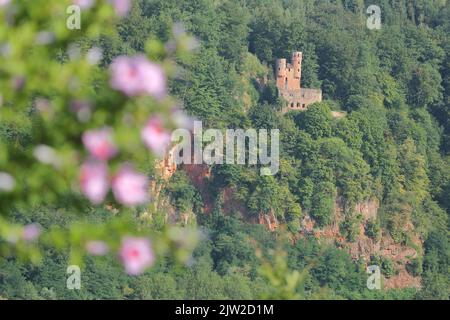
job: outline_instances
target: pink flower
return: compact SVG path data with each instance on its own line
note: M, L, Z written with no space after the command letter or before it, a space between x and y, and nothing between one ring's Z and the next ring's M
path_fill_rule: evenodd
M22 235L23 240L28 241L32 241L36 240L39 236L41 232L41 229L39 225L34 223L30 224L29 224L24 227Z
M113 88L122 92L128 96L149 95L159 98L163 98L166 93L166 77L163 70L160 66L149 61L142 55L131 57L121 56L116 58L110 66L111 77L111 81L110 83Z
M96 0L73 0L73 4L78 6L82 9L88 9L94 5L95 1Z
M125 16L127 14L131 7L131 0L109 0L111 1L117 15L121 17Z
M9 4L10 2L10 0L0 0L0 8Z
M114 156L117 152L117 149L113 141L112 134L112 130L109 128L103 128L103 129L87 131L83 134L82 139L84 145L89 152L95 157L100 160L108 160Z
M109 249L108 245L105 242L96 240L94 241L88 241L86 244L86 249L89 254L96 256L100 256L104 255L108 253Z
M125 268L125 271L130 275L138 275L143 273L145 269L152 265L154 261L154 255L153 250L151 244L149 240L145 238L139 238L127 237L122 240L120 251L120 257Z
M104 163L91 160L83 164L81 168L80 179L80 184L82 192L93 204L98 204L102 203L106 196L108 192L109 188L109 183L107 166Z
M141 131L141 137L147 147L152 151L159 156L162 156L165 152L171 141L171 135L163 126L162 120L159 117L155 116L148 120L145 126Z
M148 195L148 180L146 176L142 174L136 172L131 168L126 166L122 167L113 179L112 184L112 189L115 197L118 202L123 204L127 206L133 206L143 204L149 200Z

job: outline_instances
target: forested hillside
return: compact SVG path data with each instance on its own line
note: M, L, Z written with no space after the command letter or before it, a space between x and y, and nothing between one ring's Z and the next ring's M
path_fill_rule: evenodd
M173 34L186 32L197 39L186 43L194 54L177 57L178 70L167 86L189 115L203 121L203 127L234 128L280 129L280 171L274 176L260 176L258 166L238 165L214 165L200 169L181 165L171 177L159 177L156 169L148 173L155 177L152 205L136 215L136 224L161 231L169 224L196 226L201 233L200 240L187 264L180 265L170 256L158 259L142 276L127 276L113 257L88 257L85 263L81 290L66 290L65 283L69 254L46 248L41 264L36 265L11 257L0 257L0 297L7 299L245 299L271 298L334 299L449 299L449 271L448 216L450 211L450 6L446 0L385 0L375 1L351 0L138 0L119 25L116 34L104 33L93 42L104 50L101 68L107 68L117 55L143 52L149 44L147 38L156 39L154 52L170 49ZM303 111L280 112L284 102L278 97L274 75L275 59L289 56L295 51L303 51L302 87L322 89L324 100ZM58 204L27 209L15 208L11 215L17 223L37 222L45 229L54 224L64 227L81 219L97 222L109 221L112 208L85 206L83 218ZM366 265L380 265L383 278L383 290L368 290ZM372 3L381 6L381 30L372 30L366 27L366 8ZM15 132L0 123L0 135L18 143L29 138L27 130Z

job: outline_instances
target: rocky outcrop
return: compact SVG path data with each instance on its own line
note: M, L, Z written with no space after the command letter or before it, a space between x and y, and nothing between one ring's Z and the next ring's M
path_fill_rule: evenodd
M258 218L258 223L261 224L266 225L270 231L274 231L278 228L279 224L279 223L275 215L273 210L267 214L261 213L259 213Z
M212 212L214 208L214 199L212 193L208 189L208 181L211 175L211 167L205 164L183 164L181 168L183 170L186 172L191 182L198 190L201 194L204 206L203 207L203 211L206 215Z
M166 154L162 160L160 160L156 161L155 166L155 171L158 177L162 178L163 180L167 180L176 172L177 168L177 167L174 160L173 159L173 150L171 149Z
M396 270L396 274L388 278L384 278L383 285L385 289L412 287L419 288L421 279L408 273L405 267L417 256L422 245L420 238L414 236L414 227L410 221L405 221L404 226L408 228L414 248L408 245L396 243L388 233L384 232L376 239L367 236L365 229L368 221L376 221L378 218L379 200L371 199L356 204L352 211L355 216L359 216L357 230L358 234L354 237L354 241L350 241L341 233L340 226L345 217L344 199L338 196L335 201L335 211L332 223L322 228L317 226L314 220L306 212L301 219L299 237L311 235L322 241L335 244L348 252L354 260L363 260L368 266L373 255L388 259L393 262ZM223 214L239 214L244 218L266 226L271 231L276 231L280 224L273 212L261 213L255 218L250 218L244 201L237 198L235 187L226 187L221 192ZM214 202L215 196L211 194L208 181L211 176L211 168L207 165L202 164L198 165L184 165L179 168L186 172L192 183L199 191L202 196L204 205L203 212L209 215L214 209ZM164 159L157 167L159 174L163 181L169 179L177 168L169 165L168 159ZM192 213L183 213L178 215L181 223L188 224L196 216ZM153 182L151 193L158 199L163 185L159 183ZM165 206L167 210L170 205L165 198L155 202L157 207ZM166 220L173 221L174 210L169 208Z
M368 200L355 205L353 214L362 216L358 228L359 232L354 241L348 241L341 233L339 226L343 219L343 215L344 209L342 203L342 199L337 198L335 204L335 214L333 222L328 226L321 228L317 227L313 219L307 213L302 219L300 236L308 234L327 242L336 244L340 247L348 251L352 258L356 260L363 260L368 266L372 256L379 256L388 259L394 263L396 274L388 278L384 276L383 287L387 289L412 287L419 288L421 279L412 275L407 272L406 267L412 260L418 256L417 248L421 248L422 244L419 238L411 231L414 248L408 245L396 243L388 233L383 232L378 240L366 236L365 227L369 220L375 221L378 217L379 202L375 199ZM405 222L411 229L413 225L406 221Z

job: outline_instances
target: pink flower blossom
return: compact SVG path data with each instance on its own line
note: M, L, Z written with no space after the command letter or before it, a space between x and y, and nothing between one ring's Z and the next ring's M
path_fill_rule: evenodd
M29 224L24 227L22 235L23 240L28 241L32 241L36 240L39 236L41 232L41 229L39 225L35 223L31 223L33 224Z
M112 189L115 197L118 202L124 205L129 206L133 206L143 204L149 200L148 195L148 180L146 176L142 174L136 172L131 168L126 166L122 167L113 179L112 184Z
M125 16L127 14L131 7L131 0L110 0L114 8L117 15L121 17Z
M10 0L0 0L0 8L9 4L10 2Z
M82 9L88 9L92 7L94 5L95 1L96 0L73 0L73 4L78 6Z
M100 160L104 160L105 161L111 158L117 153L117 149L113 141L112 134L112 130L109 128L102 128L102 129L87 131L83 134L82 139L83 143L86 148L91 154L93 156Z
M161 118L155 116L150 118L147 122L145 126L141 131L141 137L147 147L157 155L162 156L165 152L171 141L171 135L163 126Z
M86 244L86 249L89 254L96 256L100 256L104 255L108 253L109 249L108 245L104 242L102 241L94 240L92 241L88 241Z
M90 161L84 163L81 168L80 179L80 184L82 192L93 204L98 204L102 203L106 196L108 192L109 188L109 183L107 166L104 163L90 160Z
M132 57L121 56L116 58L110 66L111 77L111 81L110 83L113 88L122 92L128 96L147 95L153 96L159 99L164 97L166 93L166 77L163 70L160 66L149 61L144 56L140 55Z
M154 262L154 255L153 250L151 244L149 240L145 238L139 238L127 237L122 240L120 251L120 257L125 268L125 271L130 275L138 275L143 273L145 269L151 266Z

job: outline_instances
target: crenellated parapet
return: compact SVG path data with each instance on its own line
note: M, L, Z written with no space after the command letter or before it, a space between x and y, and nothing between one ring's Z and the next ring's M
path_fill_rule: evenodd
M290 64L284 58L276 60L276 68L275 72L276 76L276 84L280 95L286 102L286 106L283 110L284 112L290 110L305 110L310 104L322 101L322 91L319 89L313 89L301 88L302 60L302 52L293 52Z

